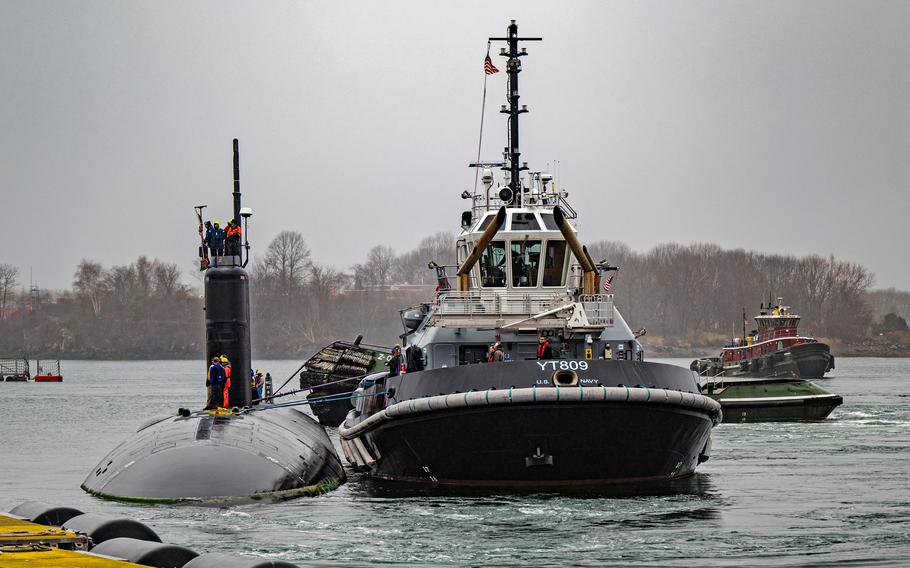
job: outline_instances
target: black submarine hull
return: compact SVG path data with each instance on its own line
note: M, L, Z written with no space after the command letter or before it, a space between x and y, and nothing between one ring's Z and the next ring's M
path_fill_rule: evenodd
M345 481L345 473L331 442L322 427L311 418L294 408L272 408L265 410L233 413L222 410L215 412L205 411L153 421L117 447L90 472L81 487L95 496L124 501L170 503L219 503L267 500L282 500L330 491Z
M626 361L562 361L558 360L472 365L412 373L376 385L377 392L394 388L394 396L385 402L365 403L360 408L377 407L373 412L352 411L339 431L348 461L379 479L469 487L556 487L589 486L677 479L693 474L697 465L706 459L711 430L721 419L720 404L699 394L693 374L684 368L661 364Z

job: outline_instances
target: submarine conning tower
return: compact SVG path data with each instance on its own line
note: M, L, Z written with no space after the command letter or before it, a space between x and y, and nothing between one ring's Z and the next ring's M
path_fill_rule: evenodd
M248 240L232 254L213 257L205 272L204 283L204 300L206 347L206 369L214 357L224 355L229 359L232 369L231 384L229 390L229 406L236 407L251 406L250 371L252 367L251 353L249 273L244 269L249 259L249 245ZM252 213L249 209L242 209L239 173L239 142L233 139L233 218L240 222L241 217L245 223ZM248 227L244 226L244 236Z

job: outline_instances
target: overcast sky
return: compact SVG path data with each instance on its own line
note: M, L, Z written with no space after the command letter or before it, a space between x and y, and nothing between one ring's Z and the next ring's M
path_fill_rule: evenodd
M30 266L41 287L68 287L79 259L91 258L109 265L130 262L142 254L190 266L197 244L193 204L208 203L216 219L226 220L230 209L232 137L240 138L244 203L255 210L250 233L257 253L283 228L302 232L318 260L343 268L361 260L370 246L386 243L402 253L431 232L458 229L462 190L473 188L474 172L465 166L476 156L486 38L504 35L509 18L517 18L522 35L544 36L544 42L529 44L521 78L522 100L531 110L522 121L522 154L534 170L559 159L561 181L580 215L583 240L618 239L641 251L662 242L708 242L775 253L828 254L862 263L877 274L877 286L910 289L908 248L910 201L910 2L601 2L302 2L56 2L0 0L0 237L0 262L19 266L26 281ZM505 143L505 124L497 109L504 100L505 75L490 77L484 156L495 160Z

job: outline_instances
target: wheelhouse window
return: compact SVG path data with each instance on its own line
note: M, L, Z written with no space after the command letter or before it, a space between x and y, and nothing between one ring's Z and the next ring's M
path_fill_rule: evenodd
M558 230L558 226L556 225L555 220L553 214L547 213L541 213L541 218L543 221L544 225L547 230Z
M514 287L537 287L541 247L541 241L537 240L511 242L512 268L512 283Z
M480 264L481 284L484 287L506 287L506 253L504 241L492 241L482 253L479 263Z
M496 214L488 214L480 223L475 230L478 232L482 232L490 225L494 218Z
M543 286L564 286L565 284L568 266L567 243L563 240L549 240L547 242L543 273Z
M540 230L540 225L533 213L527 213L517 212L512 214L511 225L511 231L536 231Z

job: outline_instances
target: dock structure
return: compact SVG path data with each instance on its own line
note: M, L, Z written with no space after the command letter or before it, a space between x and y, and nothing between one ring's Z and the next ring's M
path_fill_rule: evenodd
M0 513L0 546L4 549L8 547L54 547L72 550L82 550L87 549L88 540L86 536L57 527L48 526L36 523L11 515ZM0 566L5 566L6 557L1 557Z
M248 568L297 568L294 564L260 558L227 555L219 553L200 554L183 547L161 543L154 531L136 521L81 513L75 509L53 506L40 502L26 502L9 513L0 513L0 568L125 568L141 566L163 568L212 568L217 567ZM23 514L35 519L50 518L52 523L73 524L70 529L38 523L19 515L15 511L30 511Z
M56 568L125 568L141 566L133 563L80 551L75 551L37 545L27 545L29 546L13 547L9 551L5 545L0 552L0 565L4 568L27 568L52 566Z
M50 566L65 568L122 568L140 566L133 563L102 556L95 555L85 552L89 543L88 537L62 528L38 524L15 516L0 513L0 566L7 568Z

